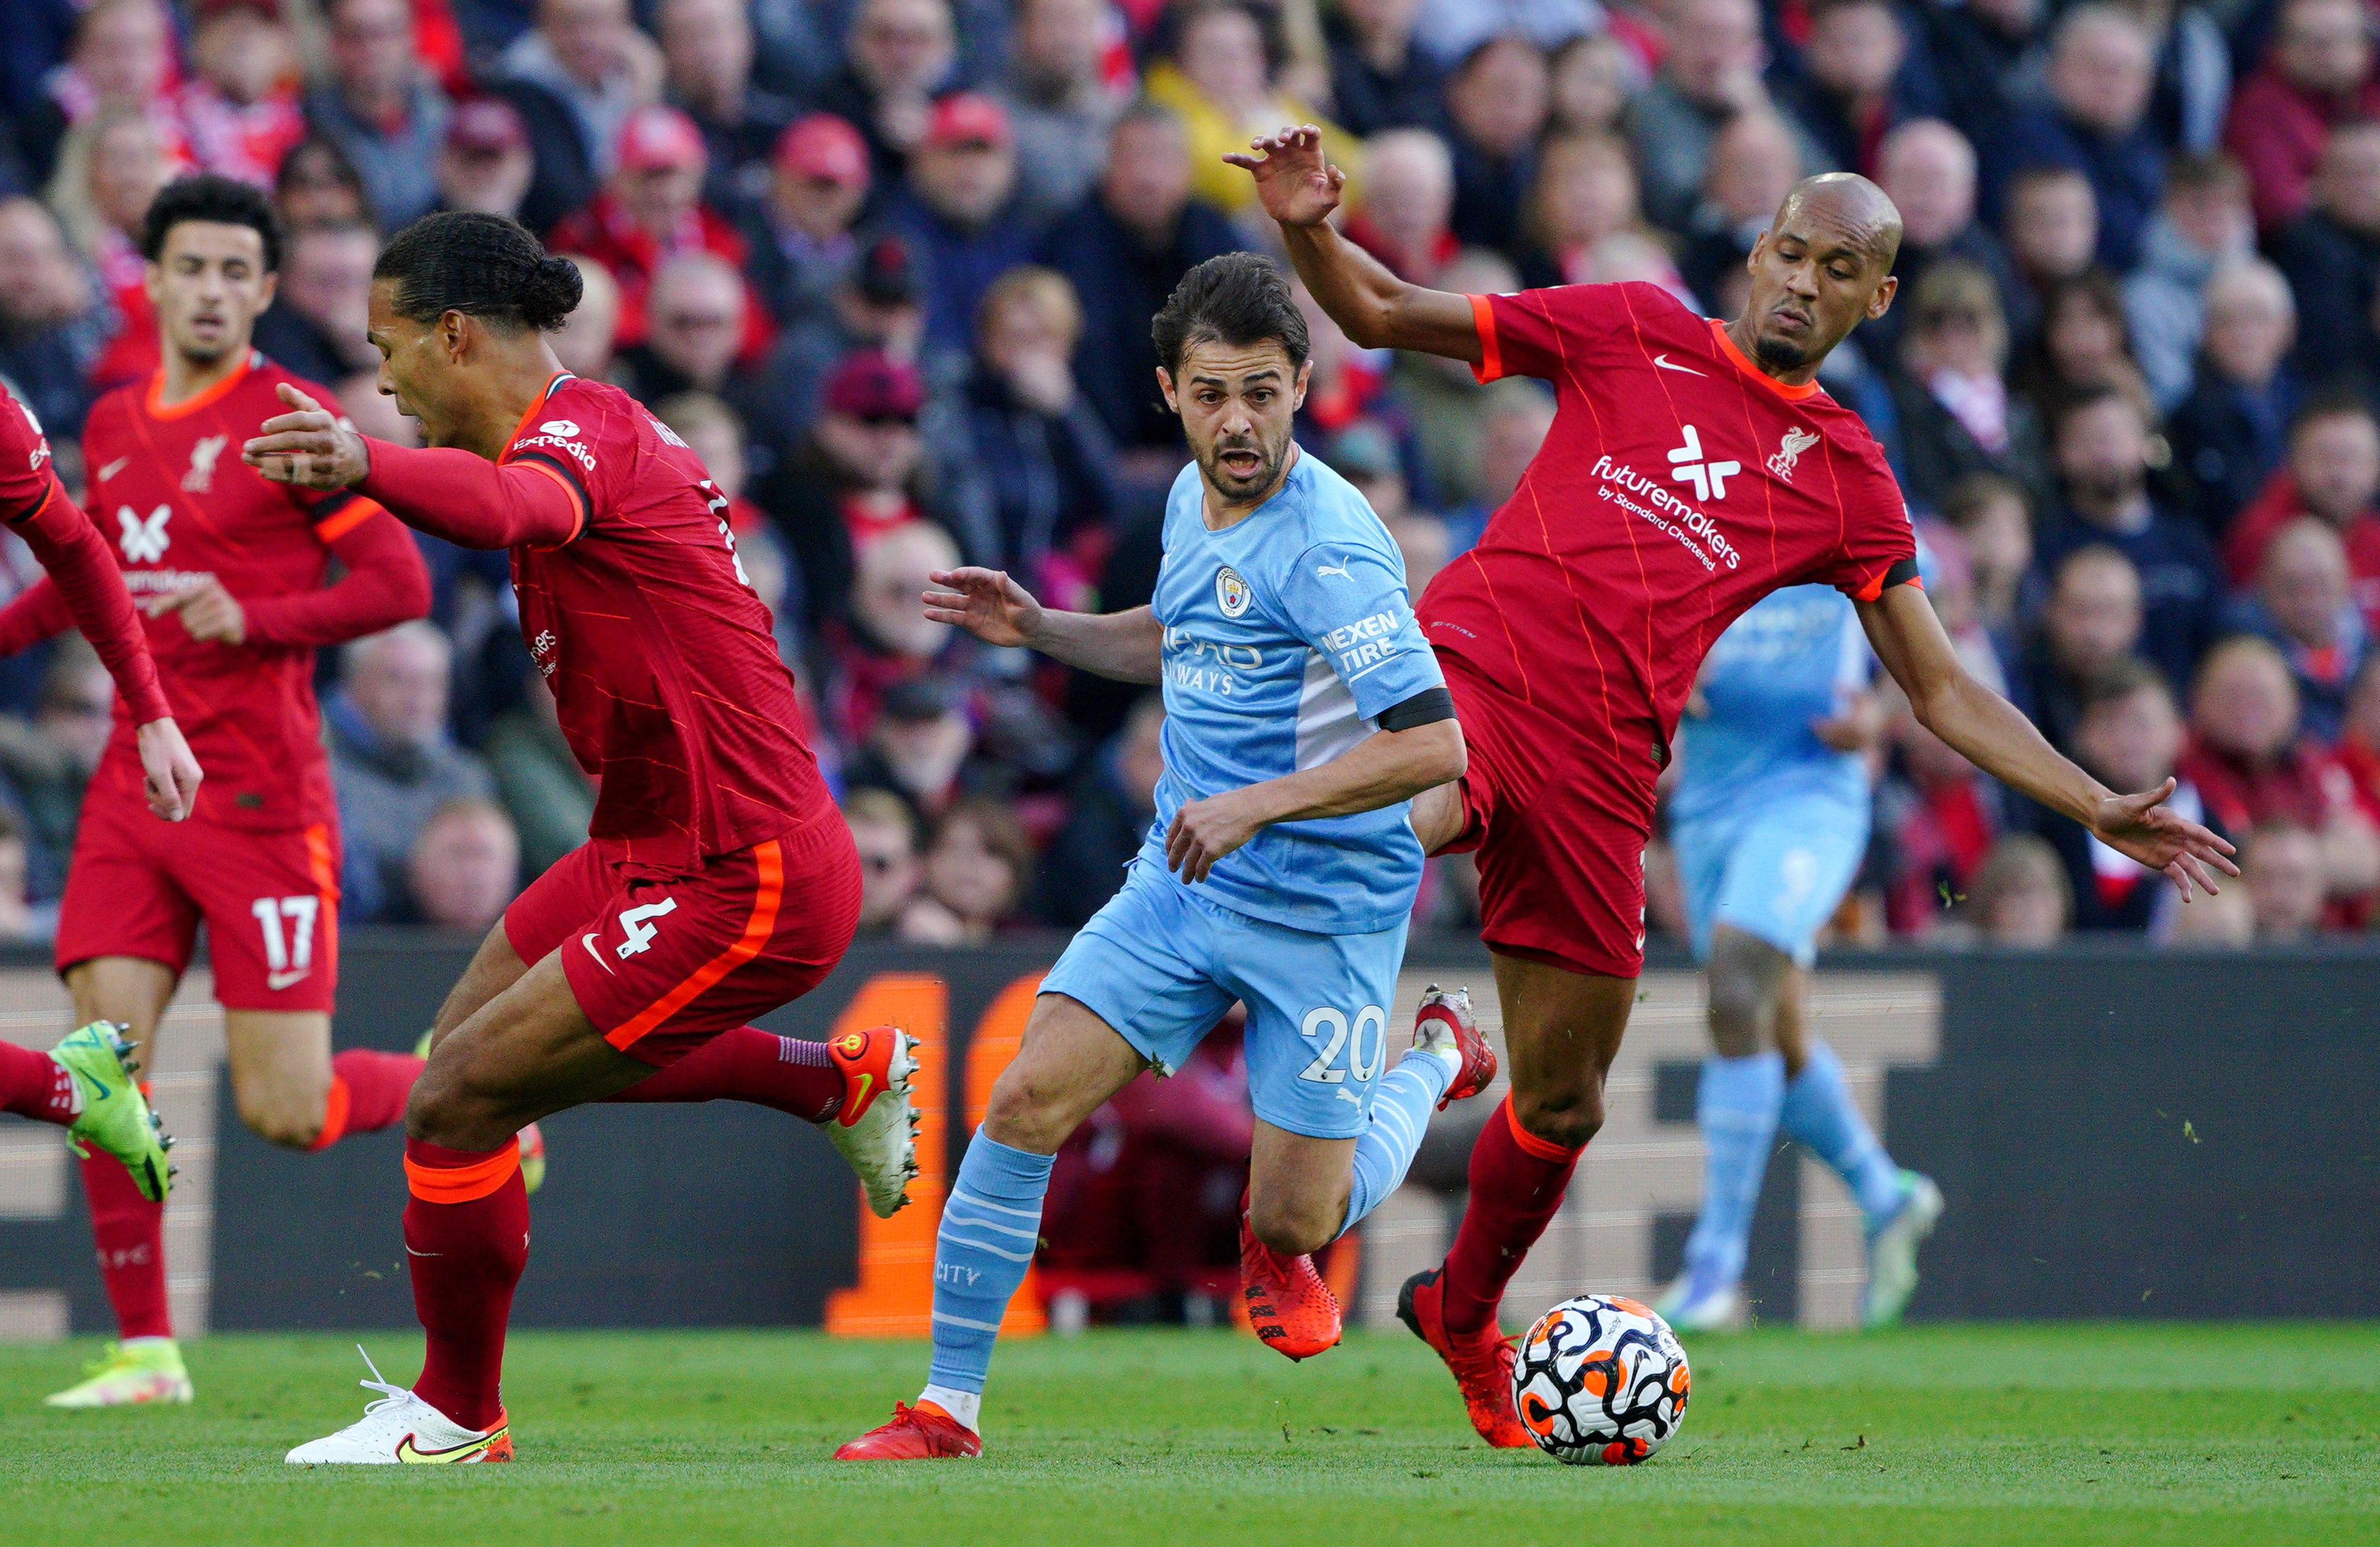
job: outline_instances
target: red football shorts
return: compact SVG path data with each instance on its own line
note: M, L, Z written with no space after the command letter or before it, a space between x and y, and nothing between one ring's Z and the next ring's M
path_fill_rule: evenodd
M1464 833L1447 851L1477 850L1483 941L1493 950L1581 973L1633 978L1642 973L1645 930L1644 850L1653 827L1661 742L1652 718L1585 724L1575 705L1523 700L1451 651L1439 655L1465 739L1469 766L1460 786L1466 820Z
M198 820L163 822L139 804L111 797L94 781L81 812L62 905L55 958L60 971L97 956L130 956L159 962L178 975L188 966L199 924L206 923L216 1001L228 1009L328 1013L334 1006L337 970L338 833L330 822L292 830L247 830Z
M623 875L587 843L554 864L508 907L503 921L507 938L523 961L533 964L556 950L577 1005L613 1046L644 1062L666 1067L722 1031L739 1027L808 993L835 967L856 933L861 871L846 825L829 812L795 834L718 857L695 874L654 879Z

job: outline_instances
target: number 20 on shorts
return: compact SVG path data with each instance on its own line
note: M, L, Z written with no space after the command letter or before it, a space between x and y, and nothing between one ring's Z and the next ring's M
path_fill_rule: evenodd
M1317 1048L1317 1055L1298 1078L1322 1084L1343 1086L1351 1078L1356 1086L1368 1086L1379 1075L1387 1052L1387 1011L1378 1005L1366 1005L1352 1018L1337 1007L1322 1006L1308 1011L1300 1029L1305 1038ZM1358 1099L1343 1088L1339 1093L1350 1100Z

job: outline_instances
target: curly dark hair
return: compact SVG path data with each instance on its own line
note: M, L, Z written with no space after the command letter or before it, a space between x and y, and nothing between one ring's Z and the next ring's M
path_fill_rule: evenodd
M558 330L580 301L583 286L577 268L567 260L549 256L536 237L512 218L485 213L452 212L430 214L401 230L381 251L372 277L396 281L394 310L411 320L427 323L450 310L476 317L509 332Z
M273 203L263 191L245 182L214 174L198 174L172 181L156 195L144 216L138 247L143 257L152 262L160 261L171 228L179 224L196 222L249 226L259 234L262 245L263 267L269 273L277 271L285 233Z
M1152 321L1152 336L1160 359L1170 374L1178 374L1184 354L1194 344L1213 342L1242 347L1277 340L1287 353L1293 371L1303 367L1310 353L1309 332L1284 274L1271 260L1258 253L1235 251L1207 260L1190 270Z

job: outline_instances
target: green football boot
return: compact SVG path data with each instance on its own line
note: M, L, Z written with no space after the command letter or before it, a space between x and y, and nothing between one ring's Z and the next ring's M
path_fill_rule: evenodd
M167 1193L174 1170L165 1157L172 1141L164 1136L127 1060L132 1050L119 1024L103 1020L79 1028L51 1051L50 1056L71 1074L84 1104L67 1129L68 1141L78 1155L87 1156L86 1141L120 1159L145 1198L162 1203Z
M169 1338L141 1338L119 1345L110 1344L103 1357L86 1366L84 1381L43 1399L47 1406L59 1408L86 1409L129 1406L188 1404L193 1398L193 1387L175 1341Z

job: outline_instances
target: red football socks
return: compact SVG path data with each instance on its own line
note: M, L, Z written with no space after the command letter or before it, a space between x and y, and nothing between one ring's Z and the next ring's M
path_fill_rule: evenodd
M1505 1287L1560 1207L1582 1150L1567 1150L1525 1132L1514 1118L1509 1097L1481 1132L1470 1157L1468 1202L1441 1280L1444 1322L1450 1333L1470 1333L1492 1324Z
M70 1125L76 1114L75 1091L71 1073L45 1053L0 1041L0 1111L61 1126Z
M839 1109L844 1091L844 1075L833 1066L826 1044L783 1037L747 1025L722 1033L682 1059L605 1100L615 1102L698 1102L718 1100L738 1100L769 1106L812 1123L823 1122Z
M322 1129L309 1149L325 1150L348 1134L376 1131L395 1126L404 1119L409 1091L427 1062L412 1055L351 1048L335 1054L332 1060L333 1077Z
M144 1198L124 1164L113 1155L95 1150L79 1163L91 1215L98 1265L106 1295L116 1318L120 1339L173 1336L163 1249L164 1204Z
M419 1318L428 1334L427 1354L415 1394L455 1423L482 1431L492 1427L502 1414L501 1370L510 1304L528 1256L528 1208L519 1170L517 1139L488 1153L456 1151L408 1138L405 1163L410 1196L404 1215L404 1236Z

